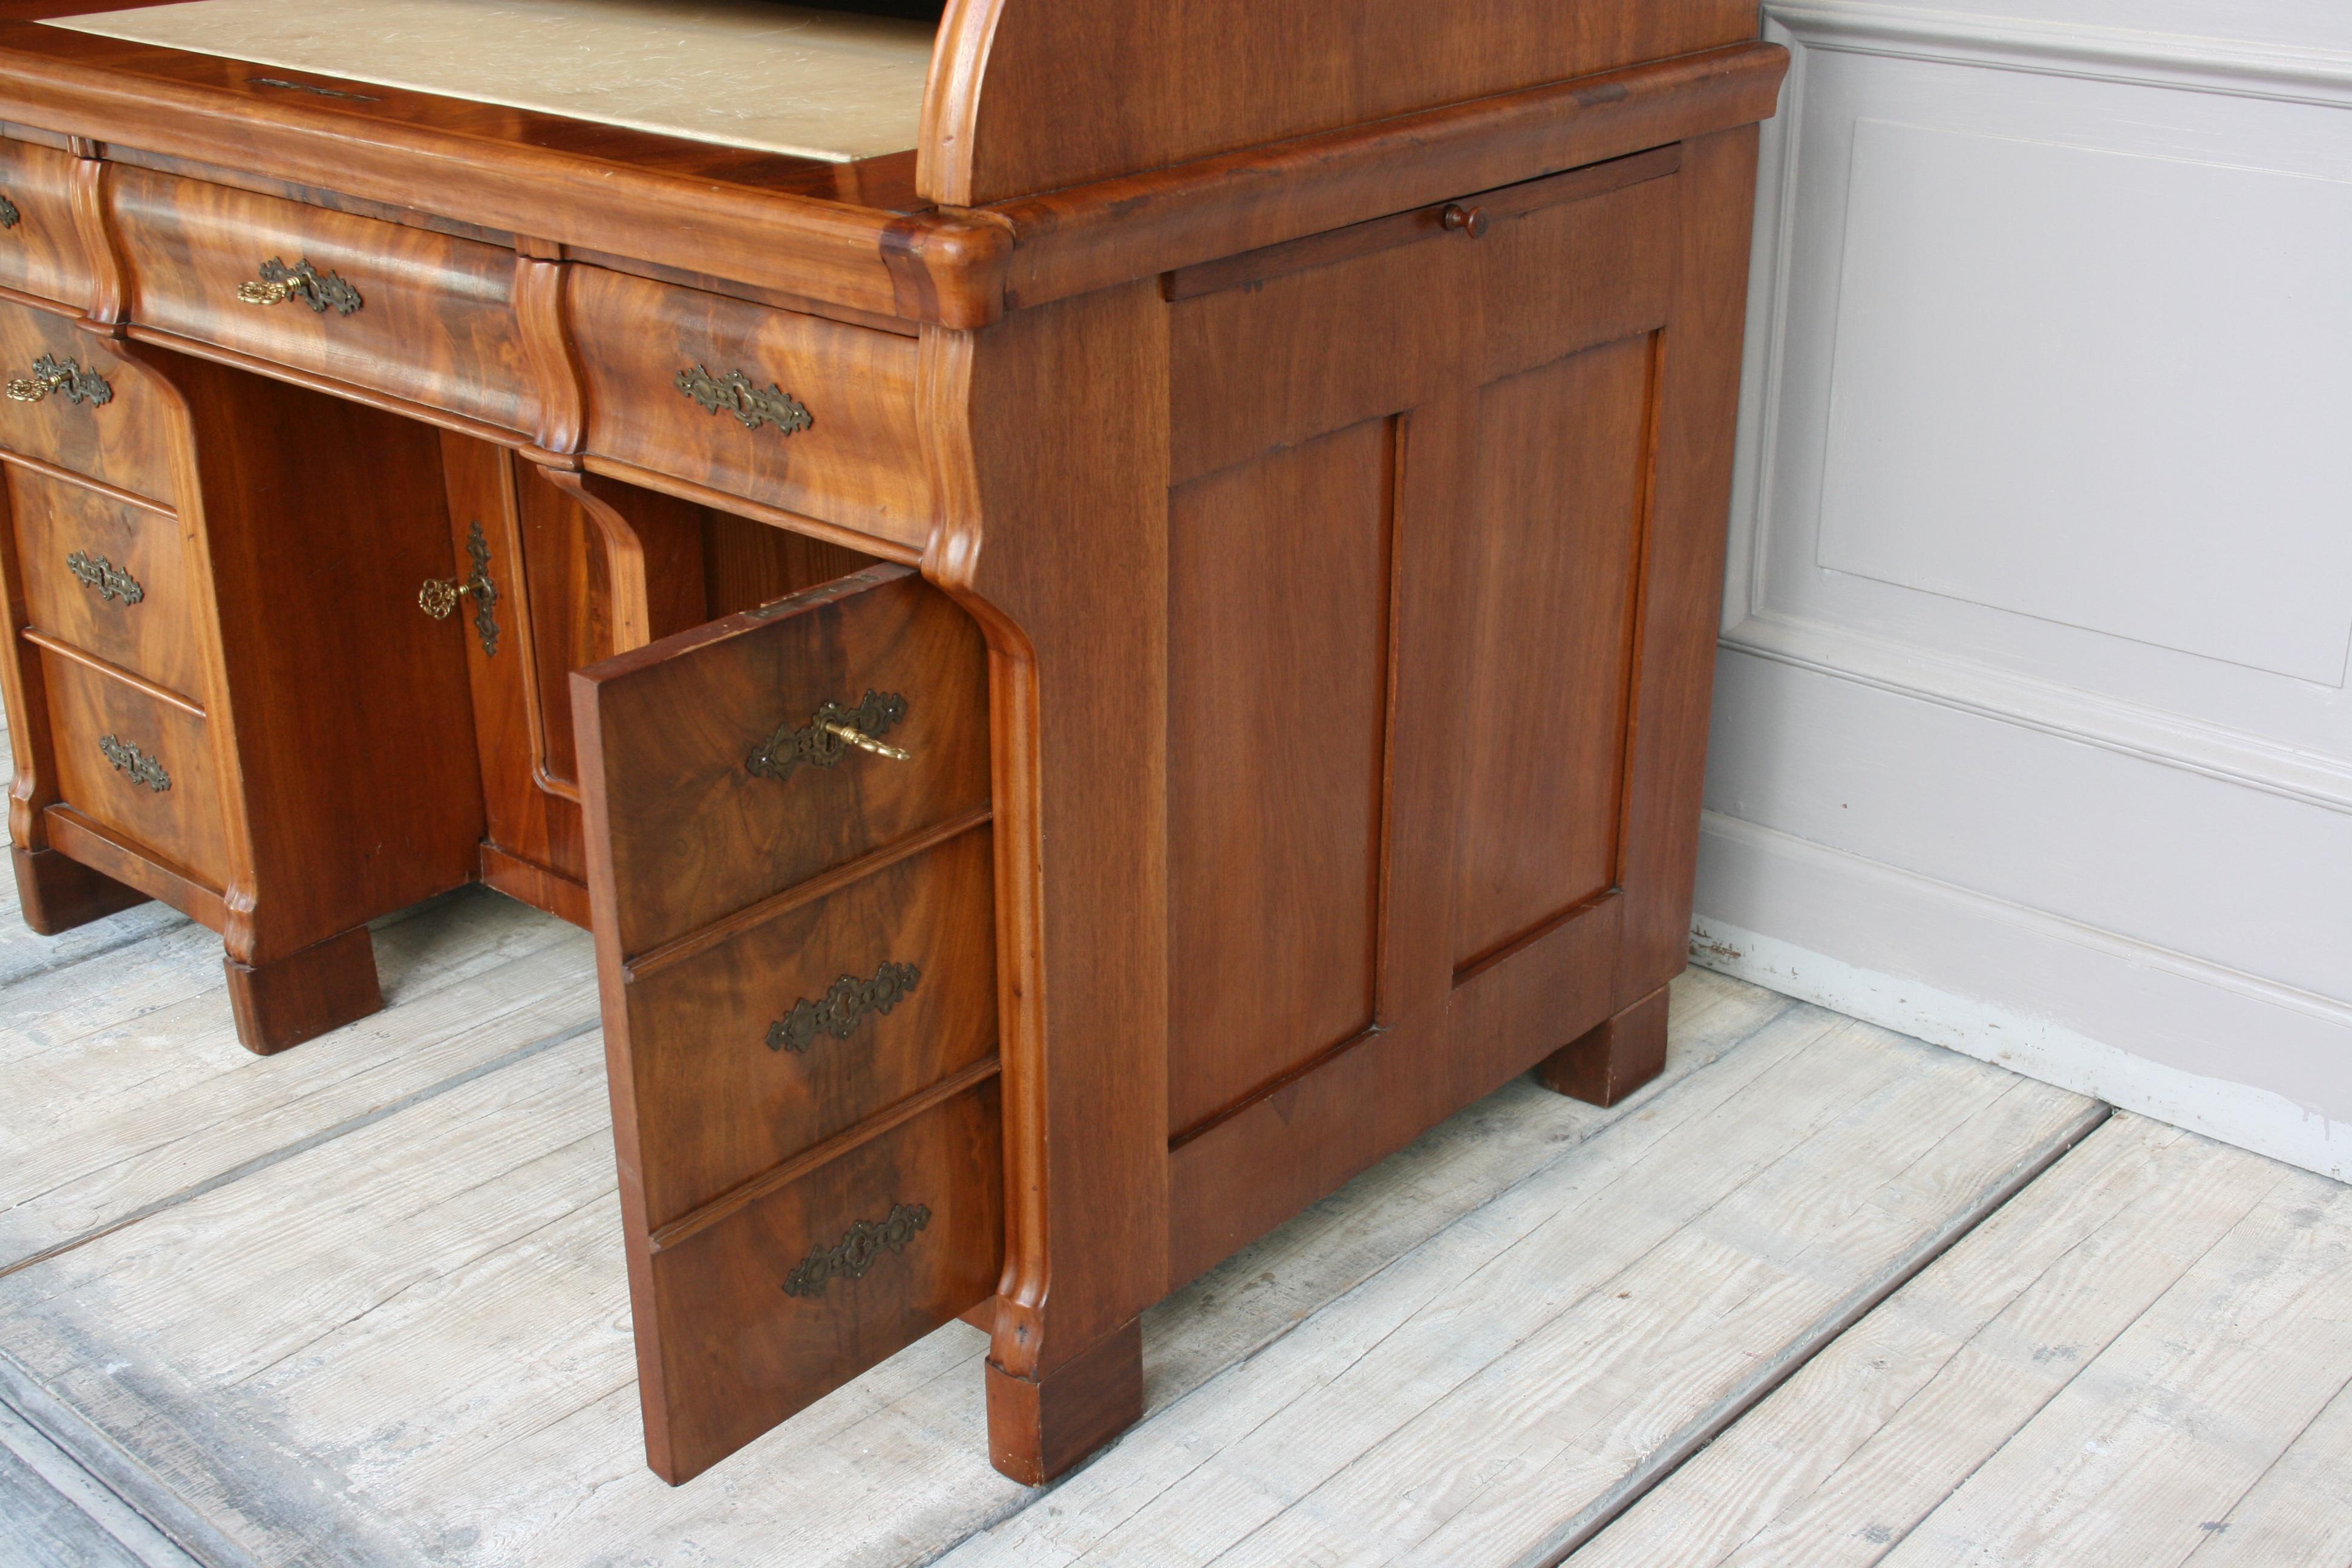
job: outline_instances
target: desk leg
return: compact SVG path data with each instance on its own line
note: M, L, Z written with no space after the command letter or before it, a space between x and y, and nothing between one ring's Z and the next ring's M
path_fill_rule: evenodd
M1139 1318L1034 1381L1002 1371L992 1357L985 1373L992 1463L1000 1472L1027 1486L1039 1486L1062 1474L1139 1419L1144 1409Z
M149 900L147 895L85 866L55 850L12 847L12 859L21 909L27 927L40 935L57 935Z
M380 1010L383 1005L370 931L362 925L274 962L251 966L230 958L225 960L230 999L240 1042L258 1056L273 1054Z
M1604 1107L1612 1105L1659 1075L1664 1067L1668 1029L1668 987L1661 986L1558 1050L1534 1069L1537 1081L1559 1093Z

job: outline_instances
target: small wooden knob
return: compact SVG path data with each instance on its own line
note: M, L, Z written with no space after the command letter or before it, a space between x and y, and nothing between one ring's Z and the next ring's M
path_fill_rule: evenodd
M1452 202L1444 208L1441 217L1442 225L1445 229L1463 233L1475 239L1485 237L1488 226L1488 220L1482 207L1465 205Z

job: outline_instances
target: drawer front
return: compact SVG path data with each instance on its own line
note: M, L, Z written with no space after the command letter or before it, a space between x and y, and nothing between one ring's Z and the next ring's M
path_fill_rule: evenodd
M180 414L176 398L143 369L117 356L100 339L61 317L27 307L0 302L0 377L8 381L7 395L0 400L0 447L165 503L174 500L173 456Z
M46 648L40 661L50 710L51 733L58 791L63 801L140 850L216 890L226 885L228 867L226 829L215 778L212 742L205 721Z
M187 552L175 515L131 503L114 496L11 464L5 479L30 626L202 703L206 689L196 609L190 600Z
M71 184L78 159L49 148L15 141L0 141L0 285L79 306L89 302L90 272L71 211Z
M879 566L576 671L572 704L593 857L604 856L617 896L606 928L631 963L844 864L987 808L990 794L985 647L971 620L908 567ZM904 761L853 747L824 725L855 730L907 754Z
M590 667L573 675L572 703L649 1462L680 1481L990 1293L1001 1256L994 926L983 643L970 619L906 567L882 565ZM862 751L818 722L838 723L906 757Z
M571 314L590 397L589 447L594 453L890 540L919 545L930 531L929 488L918 435L915 340L576 265L571 268Z
M991 833L982 825L806 904L796 905L677 963L634 971L625 980L627 1027L647 1222L656 1227L992 1056L997 1037Z
M112 207L132 276L134 318L141 323L359 386L529 433L538 422L511 300L514 257L505 248L125 166L114 177Z
M992 1079L920 1111L900 1125L755 1197L701 1229L670 1237L631 1270L647 1287L633 1300L649 1462L669 1482L683 1482L847 1381L986 1299L996 1289L1003 1241L1000 1098Z

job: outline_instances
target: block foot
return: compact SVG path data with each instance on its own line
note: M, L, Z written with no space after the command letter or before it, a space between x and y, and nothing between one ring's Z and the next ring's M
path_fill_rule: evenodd
M1533 1070L1538 1082L1559 1093L1603 1107L1612 1106L1661 1073L1666 1060L1669 989L1662 986L1600 1024L1548 1058Z
M360 926L269 963L249 966L230 958L225 961L231 1003L240 1042L256 1054L271 1055L380 1010L383 1005L370 931Z
M1131 1426L1142 1415L1143 1394L1139 1320L1134 1320L1037 1380L1018 1377L1002 1372L992 1359L986 1371L991 1458L998 1471L1027 1486L1040 1486L1066 1472Z
M29 928L41 935L58 934L147 900L148 896L53 849L29 850L12 845L11 856L23 918Z

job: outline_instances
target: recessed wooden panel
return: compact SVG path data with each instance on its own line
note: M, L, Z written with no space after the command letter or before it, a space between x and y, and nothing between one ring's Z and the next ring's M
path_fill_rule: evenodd
M997 1033L991 834L983 825L809 903L789 910L679 962L631 976L626 983L627 1031L647 1224L656 1226L992 1054ZM829 1008L836 986L850 991L880 981L886 990Z
M0 398L0 446L167 504L174 500L175 400L153 377L109 352L99 338L45 310L0 301L0 381L35 377L37 362L46 355L61 367L76 366L104 380L105 402L76 401L58 390L32 404Z
M589 447L593 453L887 539L919 545L928 539L931 521L929 484L915 419L916 342L903 337L587 267L572 268L570 307L590 396ZM677 383L698 366L719 380L740 372L758 392L780 392L807 410L806 427L792 430L703 407Z
M651 1251L633 1246L635 1318L650 1465L667 1480L681 1483L857 1374L987 1299L995 1289L1003 1255L1003 1152L998 1087L992 1077L740 1207L706 1227ZM833 1253L854 1269L864 1253L862 1272L824 1267Z
M228 885L229 858L211 736L206 722L112 678L45 649L40 664L47 693L59 798L173 868L184 868L216 890ZM148 760L161 768L169 786L159 789L136 781L107 754L108 739Z
M131 167L119 167L111 183L113 216L132 276L137 320L142 324L516 430L533 430L538 416L511 300L513 253L473 241ZM266 306L244 303L237 290L273 259L341 276L362 300L349 315L335 308L319 311L299 297Z
M78 160L65 153L13 140L0 140L0 195L16 210L16 220L0 227L0 285L77 305L86 304L89 289L89 267L71 215L71 184Z
M1169 1100L1170 1131L1179 1133L1370 1025L1373 1016L1384 729L1388 689L1390 523L1394 447L1391 422L1381 418L1181 486L1171 496L1169 792L1172 914Z
M202 705L206 687L199 637L205 608L192 598L187 550L178 518L13 464L5 473L30 626L150 679Z
M1591 351L1489 385L1480 395L1475 503L1465 521L1475 566L1459 679L1465 712L1454 897L1454 962L1465 968L1609 888L1616 874L1631 672L1635 579L1647 475L1654 340L1644 335Z

